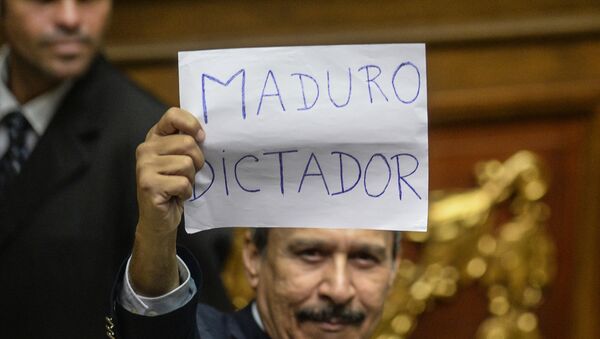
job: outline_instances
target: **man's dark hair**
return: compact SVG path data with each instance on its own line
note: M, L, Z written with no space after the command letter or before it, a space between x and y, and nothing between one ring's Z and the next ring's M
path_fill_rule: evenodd
M252 236L252 241L259 251L262 253L266 246L268 241L268 234L269 228L254 228ZM400 232L396 231L392 231L394 237L393 242L393 246L392 250L393 258L394 260L396 258L401 246L400 247L401 236Z

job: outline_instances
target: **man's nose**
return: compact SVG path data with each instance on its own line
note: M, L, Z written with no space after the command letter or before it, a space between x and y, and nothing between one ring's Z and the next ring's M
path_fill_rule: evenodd
M326 268L323 279L319 287L319 292L320 296L329 299L336 304L344 304L349 302L355 295L356 291L352 282L351 272L349 270L347 258L343 256L336 257L334 256L332 263L329 267Z
M56 22L60 27L69 31L73 31L78 29L81 22L81 15L78 0L56 0L55 14Z

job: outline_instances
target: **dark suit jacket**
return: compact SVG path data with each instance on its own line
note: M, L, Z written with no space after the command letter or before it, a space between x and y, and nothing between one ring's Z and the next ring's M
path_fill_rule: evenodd
M130 249L137 218L135 186L135 148L143 141L148 130L164 112L165 107L149 95L132 84L102 58L98 56L85 76L79 79L67 95L18 176L0 202L0 338L105 338L104 317L108 305L106 301L119 265ZM222 289L211 292L212 302L223 303L226 299ZM210 248L204 258L211 258ZM214 269L212 262L206 262L210 269ZM217 279L213 279L213 285L220 286Z
M135 315L122 308L116 301L116 297L121 289L125 269L122 267L115 283L112 298L113 307L109 316L111 320L112 330L116 337L121 339L160 339L164 338L175 339L269 339L268 335L259 327L253 317L250 304L241 310L234 313L224 313L204 304L198 302L198 296L204 293L200 287L194 298L181 308L164 315L153 317ZM180 249L178 253L190 270L191 275L198 286L202 285L202 276L195 258L189 252Z

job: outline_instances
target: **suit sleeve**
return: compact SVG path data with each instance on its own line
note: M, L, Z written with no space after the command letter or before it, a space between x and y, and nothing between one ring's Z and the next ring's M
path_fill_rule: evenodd
M115 338L133 339L142 338L156 339L160 338L189 339L197 339L201 337L198 334L196 317L198 301L198 293L195 293L193 297L183 306L171 312L157 316L147 316L134 314L126 310L118 301L118 296L123 286L126 263L124 263L117 278L112 294L112 299L111 315L107 319L107 334L110 338L111 331ZM201 274L197 263L194 257L186 250L182 248L178 248L178 255L185 263L190 271L191 276L196 283L199 290L201 285Z

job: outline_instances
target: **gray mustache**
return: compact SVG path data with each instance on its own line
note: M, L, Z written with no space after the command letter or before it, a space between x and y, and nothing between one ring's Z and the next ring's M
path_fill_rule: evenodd
M322 322L331 322L335 319L338 322L344 324L357 325L363 322L365 318L364 312L349 309L347 306L330 304L322 308L316 308L310 309L308 308L299 310L296 314L296 318L301 322L307 321Z
M40 41L42 45L51 45L57 43L68 41L70 42L74 42L86 44L92 44L92 40L89 35L85 34L80 31L70 32L61 30L51 34L42 37Z

